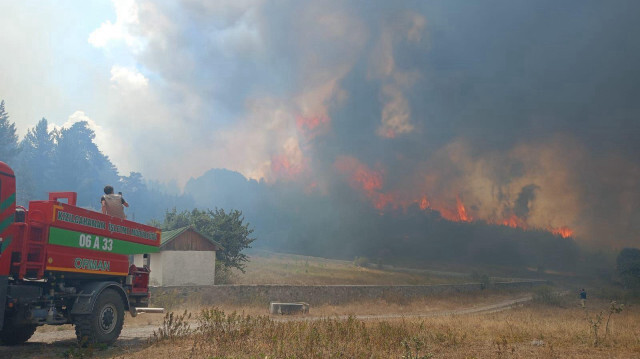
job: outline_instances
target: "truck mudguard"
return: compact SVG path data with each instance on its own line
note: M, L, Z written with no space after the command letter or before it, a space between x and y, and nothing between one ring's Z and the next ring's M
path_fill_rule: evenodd
M119 283L110 281L105 282L94 282L88 283L84 286L83 286L74 303L70 313L72 315L83 315L91 313L99 296L105 289L110 288L114 289L119 293L122 298L125 310L129 310L129 303L128 298L124 290Z

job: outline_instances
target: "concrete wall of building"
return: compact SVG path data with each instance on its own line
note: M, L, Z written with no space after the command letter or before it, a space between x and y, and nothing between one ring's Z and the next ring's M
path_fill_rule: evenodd
M149 281L150 285L162 285L163 281L163 267L164 269L163 260L163 254L161 251L156 253L151 253L150 256L149 264L151 272Z
M215 263L216 257L214 251L163 251L155 254L161 255L162 269L162 276L159 282L161 286L206 286L214 284L215 272ZM154 259L152 253L152 269Z
M153 298L170 298L178 304L189 302L193 304L206 305L215 305L228 303L241 304L261 304L268 305L271 301L284 302L304 302L314 305L331 304L336 305L356 301L384 299L390 301L399 301L441 294L480 291L484 289L484 284L478 283L470 283L466 284L424 285L401 285L395 286L373 285L331 285L321 286L269 285L224 285L187 287L183 286L151 288L151 304L161 306L165 303L154 304ZM496 289L524 289L549 283L545 281L533 281L501 282L489 285Z
M209 286L214 285L216 256L214 251L163 251L155 253L151 253L149 262L151 270L149 284L152 286ZM134 255L134 264L141 267L144 264L143 255Z

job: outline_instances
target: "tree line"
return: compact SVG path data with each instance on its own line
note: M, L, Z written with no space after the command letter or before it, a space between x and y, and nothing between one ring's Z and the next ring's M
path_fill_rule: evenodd
M44 200L48 198L48 193L55 191L73 191L78 193L78 205L87 209L100 210L100 199L105 185L111 185L127 199L131 206L127 212L128 217L139 222L147 222L152 219L162 217L167 208L175 207L184 208L193 208L194 202L190 196L182 195L170 195L148 186L140 172L131 172L125 176L119 174L117 169L108 156L103 153L94 142L95 134L86 121L79 121L66 128L51 128L49 121L44 117L33 127L29 129L24 137L20 140L5 108L5 101L0 101L0 160L9 164L16 171L17 181L17 204L25 206L30 200Z

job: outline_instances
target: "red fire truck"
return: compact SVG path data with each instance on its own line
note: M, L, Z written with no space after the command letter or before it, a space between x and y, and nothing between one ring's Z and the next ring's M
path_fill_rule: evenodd
M0 162L0 341L7 346L25 342L32 336L38 326L46 324L55 325L74 324L77 337L81 344L101 343L110 344L116 340L122 329L125 311L129 311L133 317L139 311L148 311L148 295L149 267L130 265L129 255L156 252L160 244L160 233L159 229L85 209L76 206L76 192L50 192L48 200L29 202L28 208L16 205L16 181L14 173L7 164Z

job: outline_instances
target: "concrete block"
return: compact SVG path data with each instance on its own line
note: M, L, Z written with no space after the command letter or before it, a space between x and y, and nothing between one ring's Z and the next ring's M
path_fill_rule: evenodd
M273 314L285 315L300 314L308 314L309 310L309 304L302 302L289 303L275 302L270 302L270 313Z

